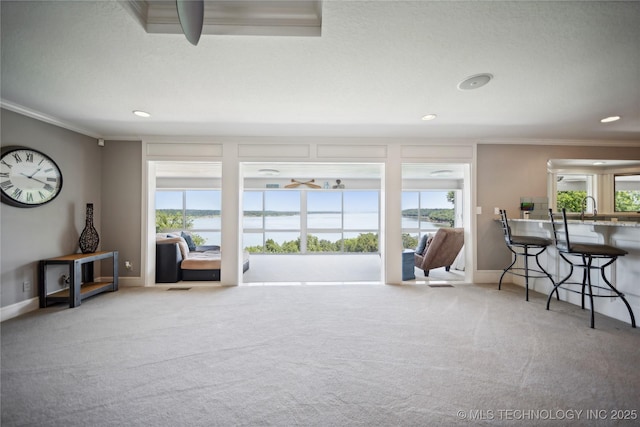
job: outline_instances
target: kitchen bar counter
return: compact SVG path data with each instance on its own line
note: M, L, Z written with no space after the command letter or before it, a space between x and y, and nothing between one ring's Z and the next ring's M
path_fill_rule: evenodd
M636 316L640 316L640 283L637 278L640 277L640 221L613 221L609 218L595 220L587 217L584 221L577 219L568 219L570 238L572 242L609 244L625 250L629 253L619 258L611 267L607 267L607 274L616 288L626 296ZM509 219L513 235L526 235L553 238L551 223L549 219ZM569 272L568 264L559 256L553 244L540 257L540 262L556 281L565 277ZM595 304L595 311L620 320L629 324L629 314L621 300L613 298L598 298ZM534 279L529 288L546 295L553 289L548 279ZM561 300L581 305L580 295L561 291ZM572 281L582 281L582 271L579 269L575 269ZM524 281L516 277L514 283L524 286ZM602 280L600 276L593 274L594 280ZM588 317L588 306L584 313Z
M606 219L597 219L585 218L584 220L574 219L569 219L568 217L567 222L570 225L574 224L581 225L615 226L624 227L629 227L640 228L640 219L637 221L623 220L625 221ZM525 222L546 223L550 224L550 220L546 219L509 219L509 222Z

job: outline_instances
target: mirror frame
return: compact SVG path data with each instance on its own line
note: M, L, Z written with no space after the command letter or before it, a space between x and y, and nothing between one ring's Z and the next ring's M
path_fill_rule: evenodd
M615 176L620 175L633 175L640 174L640 160L587 159L549 159L547 162L547 194L549 201L549 207L557 212L557 179L558 175L567 174L583 174L592 176L591 193L587 194L593 196L596 200L599 213L608 214L615 214Z

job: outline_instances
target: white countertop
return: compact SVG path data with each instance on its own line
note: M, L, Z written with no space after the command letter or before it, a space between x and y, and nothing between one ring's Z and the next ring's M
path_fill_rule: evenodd
M583 220L575 219L568 219L566 223L571 224L586 225L603 226L629 227L640 228L640 222L636 221L623 221L601 220L592 220L588 219ZM550 223L550 220L546 219L515 219L509 219L509 222L519 222L546 223Z

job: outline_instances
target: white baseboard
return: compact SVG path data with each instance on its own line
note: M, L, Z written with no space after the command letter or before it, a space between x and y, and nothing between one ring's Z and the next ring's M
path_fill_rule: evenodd
M39 309L39 297L28 299L17 303L0 308L0 322L10 319L29 312L34 311ZM141 287L145 285L141 277L119 277L119 286L128 287ZM111 281L113 277L103 277L95 279L98 281Z
M10 319L29 312L37 310L39 307L39 297L28 299L11 305L0 308L0 322Z

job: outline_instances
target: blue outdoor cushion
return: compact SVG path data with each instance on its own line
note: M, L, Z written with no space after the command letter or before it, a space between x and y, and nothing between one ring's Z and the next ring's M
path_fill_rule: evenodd
M194 251L196 248L196 246L192 239L191 235L188 234L184 232L182 232L181 235L185 240L190 251Z
M424 234L421 238L421 239L417 248L416 249L415 253L421 255L424 253L429 235L428 234Z

